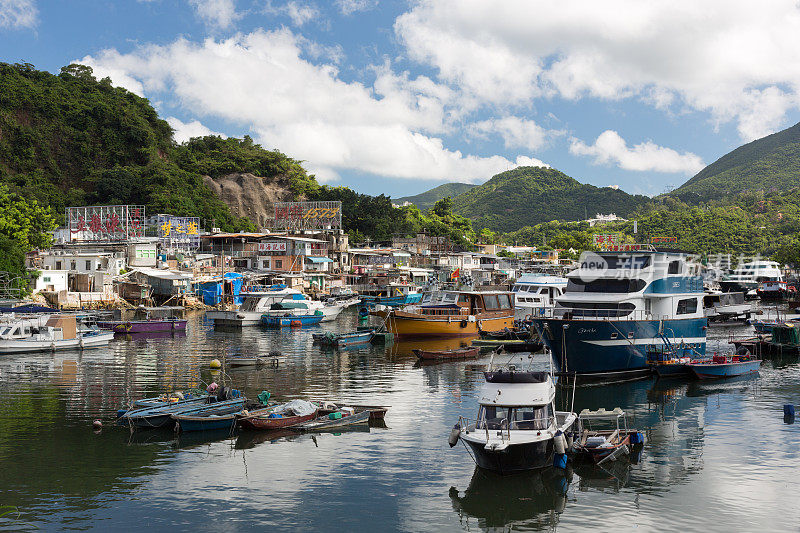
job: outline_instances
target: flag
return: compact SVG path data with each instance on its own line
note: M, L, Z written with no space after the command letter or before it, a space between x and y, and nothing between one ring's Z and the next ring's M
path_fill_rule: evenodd
M457 268L451 275L451 280L457 279L459 277L460 273L460 268Z

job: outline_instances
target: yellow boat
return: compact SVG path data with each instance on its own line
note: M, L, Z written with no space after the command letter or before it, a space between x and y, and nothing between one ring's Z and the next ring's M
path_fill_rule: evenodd
M509 292L446 291L432 295L426 294L420 304L391 310L387 317L387 327L397 338L458 337L476 336L481 331L499 331L506 327L513 327L514 317L513 294Z

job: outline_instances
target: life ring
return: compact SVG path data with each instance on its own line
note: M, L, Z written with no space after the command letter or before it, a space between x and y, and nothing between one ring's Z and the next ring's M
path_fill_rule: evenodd
M468 324L468 321L465 319L463 319L460 323L460 327L462 328L466 328Z

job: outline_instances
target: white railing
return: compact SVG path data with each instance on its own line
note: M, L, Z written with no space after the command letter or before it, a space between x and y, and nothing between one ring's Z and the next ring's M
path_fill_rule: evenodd
M567 307L553 308L534 308L530 316L534 319L540 318L553 319L573 320L577 321L584 320L630 321L649 320L653 321L664 320L674 320L676 316L650 313L644 310L621 311L613 310L593 309L571 308ZM692 316L687 316L683 318L697 318Z

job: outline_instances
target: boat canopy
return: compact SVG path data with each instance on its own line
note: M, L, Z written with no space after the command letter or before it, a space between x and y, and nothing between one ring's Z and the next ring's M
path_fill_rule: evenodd
M618 407L610 411L601 408L595 411L585 409L580 412L579 417L582 420L614 420L625 416L625 412Z
M493 383L488 381L482 385L479 397L479 404L484 405L509 406L535 406L548 404L552 402L555 394L555 389L549 377L541 382L513 382Z
M309 309L308 305L306 301L288 301L284 300L284 301L272 304L270 308L273 310L278 310L301 309Z

